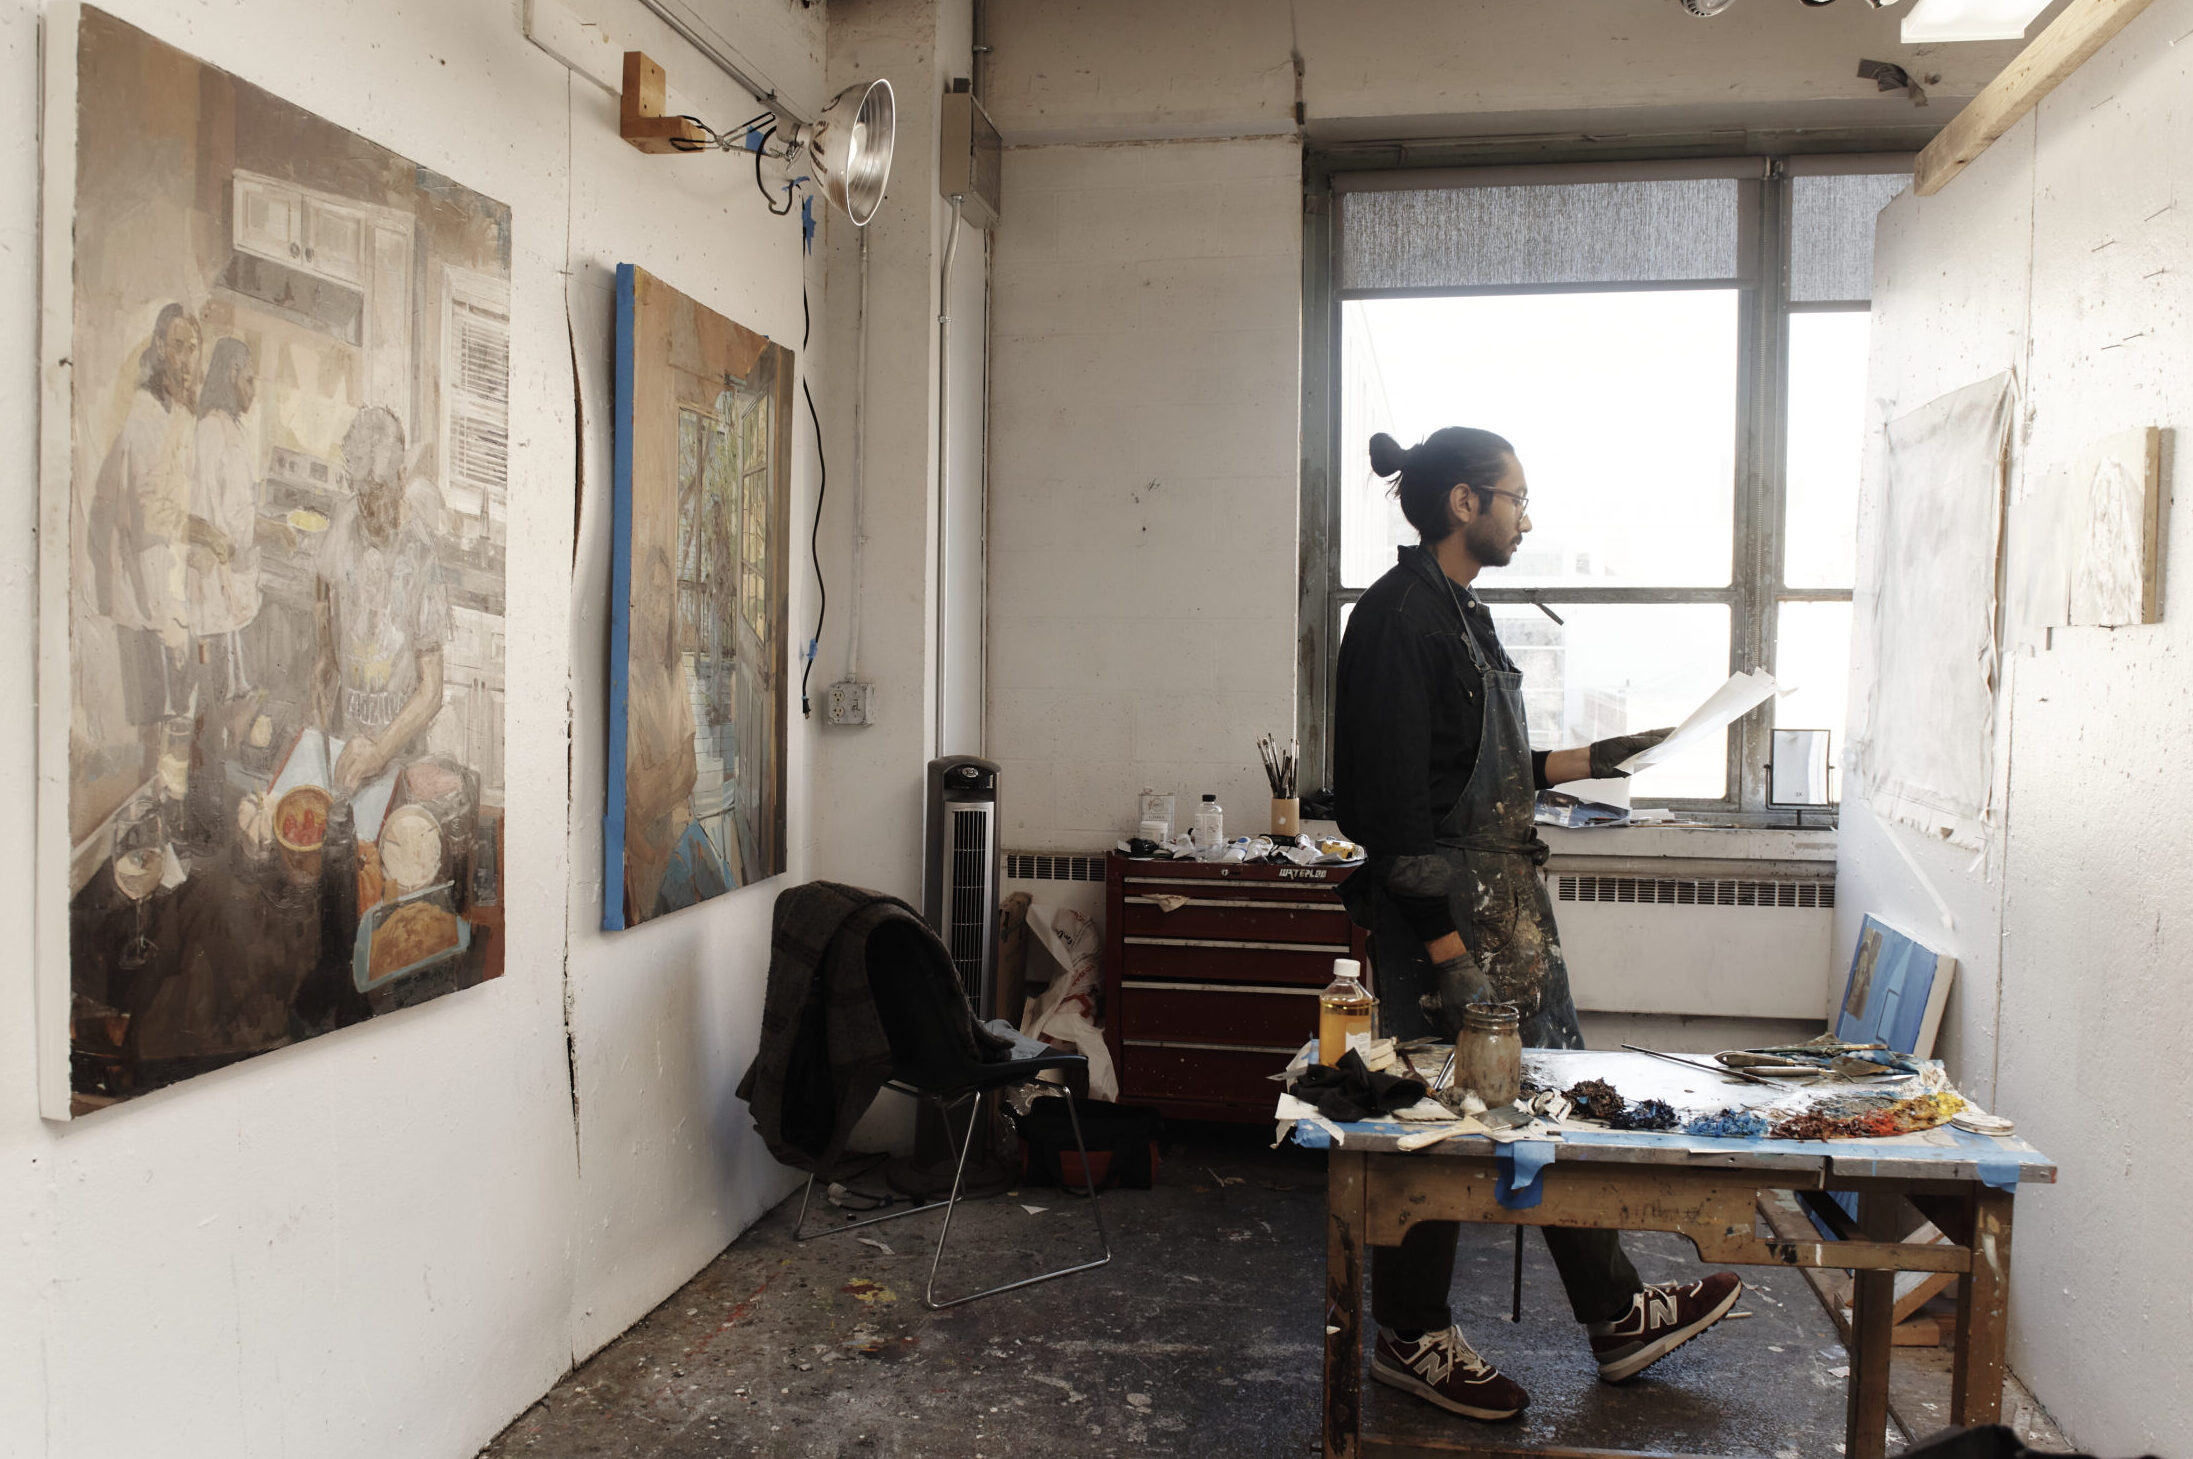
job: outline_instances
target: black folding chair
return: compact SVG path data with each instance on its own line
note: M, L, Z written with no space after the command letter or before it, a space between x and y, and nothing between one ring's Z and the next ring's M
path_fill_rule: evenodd
M794 1239L802 1242L940 1209L945 1212L923 1300L931 1309L941 1309L1101 1266L1112 1258L1088 1156L1070 1094L1066 1099L1102 1257L941 1301L936 1296L937 1276L986 1102L981 1096L1029 1082L1049 1070L1086 1072L1086 1057L1077 1053L1051 1052L1032 1057L985 1062L969 1054L963 1031L974 1019L965 996L939 995L944 982L905 975L919 958L949 959L927 928L901 920L880 925L869 937L866 952L870 987L892 1051L892 1074L885 1086L913 1096L934 1096L946 1101L970 1095L972 1108L948 1198L810 1234L802 1232L816 1177L810 1174L795 1225Z

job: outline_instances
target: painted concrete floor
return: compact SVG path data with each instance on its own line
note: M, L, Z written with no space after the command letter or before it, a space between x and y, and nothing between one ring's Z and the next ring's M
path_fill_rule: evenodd
M1115 1259L1109 1266L939 1313L921 1304L937 1218L930 1214L866 1230L888 1250L842 1235L798 1245L790 1239L798 1194L739 1239L675 1296L556 1386L483 1452L497 1459L701 1459L705 1456L1040 1456L1095 1455L1302 1456L1315 1453L1322 1363L1323 1154L1264 1148L1269 1133L1246 1127L1178 1126L1169 1134L1156 1189L1103 1196ZM1478 1348L1533 1393L1532 1407L1512 1425L1479 1426L1367 1382L1366 1428L1552 1448L1607 1447L1800 1459L1833 1459L1842 1452L1845 1356L1831 1324L1801 1277L1785 1268L1747 1269L1758 1281L1729 1320L1622 1387L1600 1384L1540 1239L1527 1237L1523 1323L1507 1322L1513 1243L1507 1229L1466 1227L1453 1304ZM1094 1247L1086 1201L1051 1190L1028 1189L960 1208L944 1270L945 1293L1062 1265ZM1647 1232L1625 1242L1646 1281L1680 1279L1701 1269L1686 1241Z

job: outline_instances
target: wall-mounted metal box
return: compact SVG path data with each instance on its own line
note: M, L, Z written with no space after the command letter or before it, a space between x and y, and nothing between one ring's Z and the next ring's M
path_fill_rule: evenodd
M1001 171L1001 137L990 118L970 91L953 89L943 95L941 123L940 193L945 197L960 196L962 217L968 224L988 231L996 225L1000 211Z

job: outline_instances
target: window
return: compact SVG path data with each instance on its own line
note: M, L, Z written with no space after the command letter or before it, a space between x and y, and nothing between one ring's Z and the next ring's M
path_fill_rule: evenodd
M1477 582L1523 675L1533 745L1549 749L1679 721L1731 672L1767 666L1788 691L1704 749L1636 777L1636 800L1768 820L1765 771L1771 727L1843 730L1865 388L1872 237L1877 211L1909 182L1908 156L1742 158L1475 169L1352 171L1327 158L1309 167L1305 396L1326 406L1305 416L1302 740L1314 763L1330 763L1326 730L1332 665L1351 605L1417 536L1367 462L1368 437L1383 430L1408 446L1443 425L1481 425L1511 440L1530 477L1532 528L1512 563Z
M441 401L442 492L449 510L497 523L506 516L508 456L509 318L507 282L452 267L445 271L442 320Z

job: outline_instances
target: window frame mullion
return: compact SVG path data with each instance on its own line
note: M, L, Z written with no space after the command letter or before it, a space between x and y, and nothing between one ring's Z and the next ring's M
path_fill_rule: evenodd
M1788 195L1786 166L1772 161L1752 198L1755 222L1751 308L1739 357L1740 421L1744 436L1739 455L1736 507L1739 539L1733 581L1740 601L1732 625L1732 673L1761 668L1772 673L1782 557L1786 408L1786 330ZM1728 738L1730 796L1745 813L1766 810L1766 764L1773 708L1771 700L1738 719Z
M1331 742L1333 678L1337 657L1341 606L1360 594L1339 598L1342 500L1338 485L1340 348L1340 304L1335 287L1338 215L1329 167L1305 153L1302 253L1302 316L1303 366L1300 401L1299 587L1296 717L1303 764L1323 787L1332 784Z
M1787 522L1787 455L1789 400L1789 319L1793 313L1869 310L1870 301L1790 301L1791 165L1787 156L1757 157L1760 172L1739 179L1739 279L1580 284L1568 288L1601 292L1735 287L1739 296L1731 577L1724 587L1481 587L1477 595L1488 604L1573 603L1725 603L1730 613L1729 671L1775 670L1780 603L1851 600L1850 589L1787 587L1783 581ZM1332 692L1341 616L1364 592L1341 582L1340 397L1343 301L1355 298L1566 292L1566 287L1341 290L1337 274L1341 242L1336 177L1363 171L1363 161L1305 151L1303 164L1301 461L1297 725L1308 773L1330 784ZM1731 824L1767 824L1777 816L1766 807L1766 768L1774 709L1771 701L1736 721L1729 738L1726 794L1714 800L1668 799L1672 808L1708 813ZM1400 157L1373 166L1402 173L1419 170ZM1845 171L1805 159L1796 171ZM1851 167L1883 160L1870 154L1848 159Z

